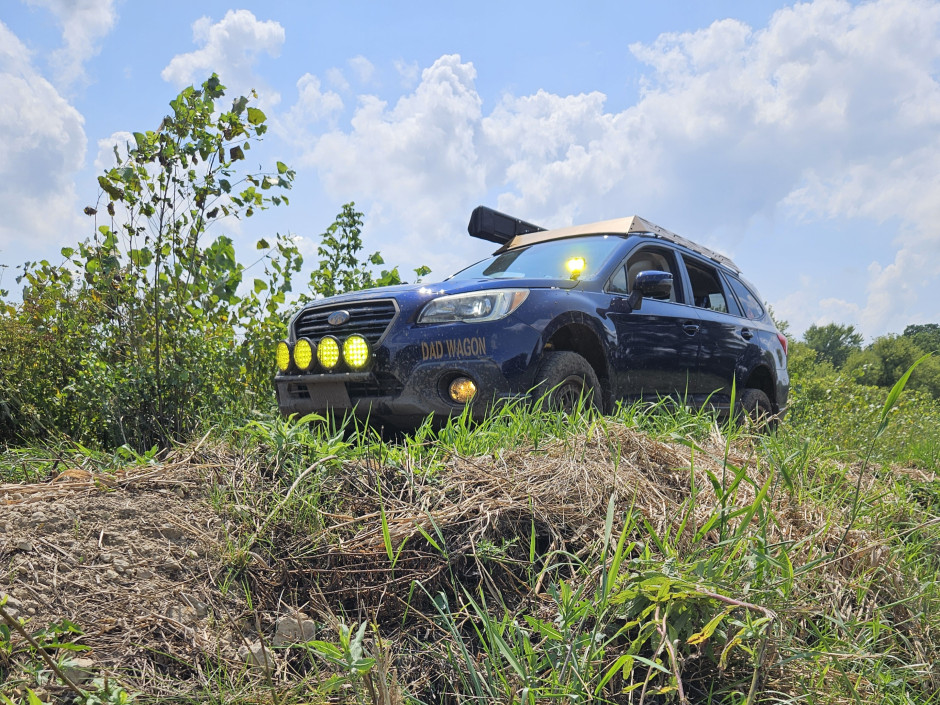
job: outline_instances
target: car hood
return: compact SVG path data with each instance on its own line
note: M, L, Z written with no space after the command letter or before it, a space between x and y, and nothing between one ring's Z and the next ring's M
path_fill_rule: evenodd
M396 300L402 308L422 303L441 296L494 289L515 288L535 289L540 288L573 289L582 282L565 279L519 278L517 279L473 279L451 280L430 284L411 284L381 287L350 292L313 301L307 304L304 309L346 304L355 302L391 298Z

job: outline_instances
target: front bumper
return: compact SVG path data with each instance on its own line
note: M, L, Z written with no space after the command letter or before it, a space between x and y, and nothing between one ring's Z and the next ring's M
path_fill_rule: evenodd
M461 413L465 406L451 401L446 395L447 387L455 377L463 376L473 378L478 391L471 403L473 416L482 416L491 404L527 396L505 377L497 361L485 360L456 360L423 362L414 367L403 384L387 375L375 372L336 374L280 374L274 377L279 408L282 415L352 411L356 416L383 419L392 419L405 424L418 422L429 415L448 416Z

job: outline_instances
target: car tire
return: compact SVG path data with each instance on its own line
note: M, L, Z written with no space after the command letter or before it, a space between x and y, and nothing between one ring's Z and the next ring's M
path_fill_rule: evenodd
M754 388L746 388L741 395L740 408L741 412L746 415L752 424L759 430L772 430L776 425L776 418L768 395L762 390Z
M574 412L579 402L583 398L583 408L600 409L600 396L601 392L597 375L587 360L577 353L566 351L546 352L537 374L537 393L545 396L546 407L554 411Z

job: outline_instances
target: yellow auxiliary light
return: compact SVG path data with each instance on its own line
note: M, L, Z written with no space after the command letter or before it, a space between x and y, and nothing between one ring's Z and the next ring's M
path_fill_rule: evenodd
M346 363L350 368L355 370L362 369L369 361L371 355L369 345L365 338L360 335L352 335L345 340L343 344L343 356Z
M278 369L283 373L289 369L290 363L290 345L285 341L280 341L276 347L276 360Z
M579 276L586 266L586 260L582 257L572 257L566 263L566 267L573 277Z
M293 359L297 368L304 372L308 371L312 364L314 357L314 347L311 341L306 338L299 338L295 344L293 350Z
M331 336L327 336L320 341L316 351L316 356L321 366L327 370L331 370L336 367L340 356L340 348L337 339Z
M473 380L467 377L457 377L450 383L448 391L451 398L454 402L465 404L471 400L476 393L477 389Z

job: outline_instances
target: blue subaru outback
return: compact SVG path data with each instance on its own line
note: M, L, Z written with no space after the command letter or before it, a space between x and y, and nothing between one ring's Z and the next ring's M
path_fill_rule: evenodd
M471 216L469 234L500 244L494 255L459 272L440 283L390 287L354 292L315 301L302 308L290 321L289 338L277 345L276 392L281 413L350 412L391 427L412 427L430 415L444 417L461 412L470 403L473 414L481 416L492 402L547 395L550 405L568 410L582 399L608 413L618 401L674 397L694 406L706 404L728 413L734 384L740 408L755 418L782 416L788 398L787 340L776 328L758 293L729 259L636 216L549 231L481 206Z

